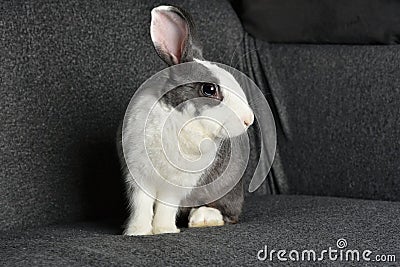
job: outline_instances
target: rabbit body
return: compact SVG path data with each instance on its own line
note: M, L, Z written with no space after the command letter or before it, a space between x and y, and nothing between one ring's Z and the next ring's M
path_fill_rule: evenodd
M155 90L141 95L129 105L121 131L122 137L118 143L127 189L130 211L130 215L125 228L124 235L142 235L168 233L177 233L176 218L179 213L188 215L189 227L211 226L237 222L243 202L243 191L241 179L230 192L221 198L210 202L208 196L212 195L214 189L194 190L195 186L200 186L216 180L229 161L233 159L239 160L240 155L232 155L230 148L230 140L243 134L253 122L254 116L247 102L246 97L235 78L227 71L215 64L203 59L195 37L194 25L189 14L180 8L169 6L160 6L152 10L151 36L157 52L164 61L171 66L192 67L194 64L196 73L207 80L180 84L178 75L166 71L164 83L158 86L168 86L171 81L178 85L162 94ZM201 207L187 207L181 208L183 201L193 199L202 201L204 197L204 202ZM221 187L231 181L221 182ZM150 111L146 107L152 107Z

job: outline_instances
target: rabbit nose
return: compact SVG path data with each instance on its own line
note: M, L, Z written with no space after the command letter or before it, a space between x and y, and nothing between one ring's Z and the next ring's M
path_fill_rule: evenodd
M254 114L250 113L252 114L250 114L245 117L244 117L243 121L246 127L248 127L253 124L254 120Z

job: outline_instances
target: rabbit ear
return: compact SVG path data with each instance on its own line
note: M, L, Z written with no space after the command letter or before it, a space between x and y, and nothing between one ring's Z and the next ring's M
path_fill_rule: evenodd
M193 23L189 14L182 10L172 6L160 6L153 9L151 13L151 24L150 31L152 40L155 48L158 54L168 65L172 65L193 60L193 47L191 34L193 30Z

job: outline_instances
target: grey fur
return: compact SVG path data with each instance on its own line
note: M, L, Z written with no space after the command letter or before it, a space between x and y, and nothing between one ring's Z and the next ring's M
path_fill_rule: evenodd
M219 210L223 216L224 221L227 223L237 223L242 210L244 199L243 181L240 179L230 192L219 199L206 205L207 206L215 208ZM205 172L199 182L198 186L204 185L212 182L220 177L226 169L229 161L232 160L240 160L241 155L231 155L231 142L240 142L242 137L240 136L235 138L222 140L215 159L213 163ZM201 191L194 191L197 193L191 193L187 198L188 200L192 199L203 200L205 203L209 197L213 192L203 190ZM181 208L179 216L176 221L183 226L187 225L188 216L190 209L185 208ZM225 177L224 185L233 183L231 177ZM240 172L239 166L233 166L236 172ZM221 188L213 188L213 190L217 191Z
M220 199L212 203L209 203L208 206L218 209L222 214L225 222L230 223L234 223L238 222L239 216L241 212L244 199L242 178L239 181L232 190ZM216 158L212 165L206 172L203 176L201 180L201 184L206 184L211 182L222 175L222 173L226 170L228 162L231 160L231 140L226 138L222 143L217 153Z
M163 96L160 100L163 104L176 109L180 111L189 103L195 106L197 116L204 109L220 105L221 101L211 98L204 97L201 93L201 88L204 83L199 82L197 83L192 83L179 86L167 92ZM203 101L190 101L199 98Z
M220 80L206 67L200 63L196 66L195 73L190 73L190 75L196 75L196 77L199 82L187 84L180 83L182 73L177 74L171 71L167 81L171 84L175 84L180 85L175 88L165 93L160 100L164 104L170 107L177 108L178 110L182 109L186 105L180 105L189 100L204 96L200 94L201 85L202 87L203 83L210 83L219 84ZM213 99L209 98L203 101L202 100L200 104L199 101L191 101L196 107L196 109L200 111L204 108L215 106L220 104L220 101Z

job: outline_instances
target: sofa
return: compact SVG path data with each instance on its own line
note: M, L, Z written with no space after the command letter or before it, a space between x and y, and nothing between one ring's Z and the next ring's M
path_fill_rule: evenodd
M163 2L158 0L84 1L73 0L61 1L40 0L36 1L2 1L0 12L1 49L0 56L1 149L0 188L0 266L123 266L294 265L362 265L379 266L400 264L400 45L378 45L270 43L247 33L230 2L224 0L172 0L167 3L178 5L191 12L196 23L206 59L230 65L247 74L265 94L274 115L277 134L277 149L273 165L266 180L255 193L247 192L243 213L238 224L204 228L182 228L181 233L135 237L122 235L122 227L127 215L127 203L115 143L117 130L128 104L136 89L149 77L165 67L154 51L149 34L150 10ZM369 259L349 260L342 259L292 260L267 257L271 250L310 250L321 251L330 247L335 249L370 250ZM252 174L250 169L244 177L246 191ZM259 141L257 132L253 127L249 132L250 137ZM257 147L249 160L257 161Z

